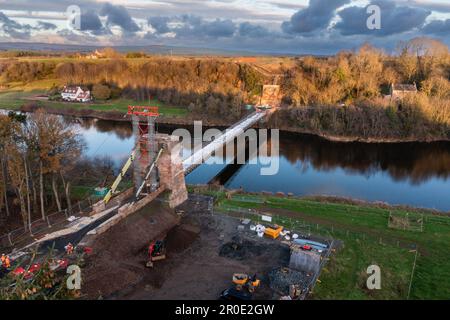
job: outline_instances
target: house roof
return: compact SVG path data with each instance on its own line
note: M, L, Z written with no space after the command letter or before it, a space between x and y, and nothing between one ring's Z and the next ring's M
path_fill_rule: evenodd
M88 91L84 91L84 92L79 94L77 97L77 98L84 99L88 98L90 96L90 92Z
M80 86L65 86L62 92L65 93L76 93L78 90L78 88L81 88L82 91L89 91L88 88Z
M406 91L415 92L417 91L417 87L416 84L392 84L393 90L402 91Z

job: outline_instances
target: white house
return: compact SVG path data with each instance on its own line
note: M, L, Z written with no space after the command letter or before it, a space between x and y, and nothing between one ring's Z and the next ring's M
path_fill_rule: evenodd
M96 51L86 56L87 59L101 59L106 58L104 54L97 50L94 50Z
M65 86L62 92L61 91L61 96L64 101L77 102L87 102L91 101L91 95L90 91L79 86Z
M391 85L390 92L390 97L393 99L401 99L408 95L418 94L418 90L416 84L417 83L411 84L396 84L392 83Z

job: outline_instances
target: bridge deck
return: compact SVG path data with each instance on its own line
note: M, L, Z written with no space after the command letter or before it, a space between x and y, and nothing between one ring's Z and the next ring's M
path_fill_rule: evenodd
M249 115L238 122L229 128L223 133L201 149L196 151L190 156L183 161L183 167L186 175L191 172L210 157L212 156L213 152L217 150L225 145L243 133L247 129L251 127L265 116L267 112L265 111L258 111Z

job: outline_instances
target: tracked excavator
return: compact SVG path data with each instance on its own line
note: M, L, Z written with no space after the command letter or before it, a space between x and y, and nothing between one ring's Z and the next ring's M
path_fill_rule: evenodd
M153 268L154 264L154 262L164 260L166 259L166 245L164 240L156 240L158 241L154 241L149 245L148 252L148 260L146 264L147 269L148 268Z

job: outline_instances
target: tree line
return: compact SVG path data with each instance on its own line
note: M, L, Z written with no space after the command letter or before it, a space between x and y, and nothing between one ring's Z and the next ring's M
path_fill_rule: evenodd
M357 51L341 52L331 57L294 57L294 65L280 66L282 76L279 81L283 98L278 124L281 128L303 130L338 135L352 135L366 137L415 137L426 138L431 135L448 138L450 122L450 56L448 47L438 41L426 38L419 38L399 44L396 54L389 55L366 44ZM263 84L270 84L272 80L250 64L219 58L170 58L148 57L144 59L126 59L120 55L109 54L113 58L92 62L77 60L58 63L52 62L10 61L0 63L1 79L11 81L31 81L45 77L60 78L64 83L89 85L103 99L115 98L120 95L139 101L144 101L155 98L167 104L187 107L195 115L231 121L241 117L242 105L257 103ZM416 83L419 93L403 101L387 99L391 83Z
M446 139L450 138L450 55L447 46L434 40L426 39L415 39L399 45L398 55L388 55L368 45L363 46L358 52L342 52L333 57L323 58L308 57L299 59L295 67L285 71L285 76L282 84L286 108L279 113L278 123L302 131L339 136L348 136L366 138L375 138ZM393 99L389 95L392 83L416 84L419 91L408 95L403 99Z
M59 212L64 209L71 209L71 200L70 193L71 183L67 178L69 174L79 159L84 146L80 136L75 132L71 126L63 122L60 117L46 114L42 109L27 116L10 113L9 115L0 115L0 164L1 168L0 197L0 211L8 217L14 213L14 208L18 207L24 229L29 230L33 217L39 216L44 220L49 208L53 209L53 202ZM60 194L63 189L63 195Z

